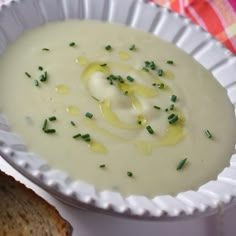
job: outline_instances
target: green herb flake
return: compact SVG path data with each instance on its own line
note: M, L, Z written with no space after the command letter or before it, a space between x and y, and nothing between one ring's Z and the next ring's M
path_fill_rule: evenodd
M27 72L25 72L25 75L29 78L31 78L31 75Z
M131 82L135 81L134 80L131 76L127 76L127 78L126 79Z
M174 104L171 104L169 109L172 110L174 110Z
M75 42L71 42L69 45L71 47L72 47L76 46Z
M167 60L166 63L168 64L172 64L173 66L174 62L173 60Z
M73 139L77 139L77 138L81 137L81 134L79 133L75 135L74 134Z
M38 80L34 80L34 84L37 88L39 85L39 84Z
M166 86L162 83L158 84L157 83L157 87L160 89L162 89Z
M108 51L111 51L112 49L111 45L107 45L106 47L105 45L105 49Z
M150 68L151 70L155 70L156 69L156 65L152 60L150 63Z
M45 131L47 127L47 119L45 119L43 123L42 130Z
M42 66L38 66L38 70L43 71L43 67Z
M97 101L99 101L99 99L95 98L97 97L92 96L91 97Z
M127 176L129 177L133 177L133 173L129 171L127 171Z
M129 48L129 50L133 51L137 49L136 48L135 44L132 44Z
M178 121L179 117L178 119L178 115L172 114L168 117L169 123L169 124L173 124Z
M162 109L158 106L153 106L154 108L159 110Z
M48 75L46 70L44 73L40 75L40 81L43 82L47 81Z
M58 119L54 116L48 118L50 122L51 121L56 121Z
M181 170L184 166L186 164L187 158L184 158L186 159L181 160L177 166L176 170Z
M169 120L175 117L175 114L172 113L172 114L168 116L168 120Z
M176 95L172 95L171 97L171 101L174 102L176 102L177 98L177 96Z
M117 76L117 78L120 83L124 83L124 79L120 76Z
M149 72L149 69L147 67L143 67L142 70L146 72Z
M42 48L43 51L50 51L50 49L46 48Z
M133 172L129 171L127 171L127 176L132 177L134 176Z
M147 130L150 134L154 134L154 131L150 125L146 127Z
M104 67L108 65L105 63L100 65L102 67Z
M156 68L156 63L155 65L154 61L145 61L144 63L146 68L153 70L157 69Z
M90 142L91 140L91 138L89 134L85 134L81 136L84 141L86 142Z
M159 76L163 76L164 72L162 69L158 69L158 74Z
M128 91L126 91L125 90L124 95L128 95Z
M165 112L168 112L170 110L167 108L166 107Z
M107 166L105 164L101 164L99 167L102 169L103 169Z
M212 135L209 130L205 130L206 137L207 136L210 140L212 137Z
M92 119L93 118L93 114L89 112L88 111L85 115L87 118Z
M72 121L70 122L72 126L76 126L76 124Z
M47 129L43 131L48 134L56 133L56 130L54 129Z

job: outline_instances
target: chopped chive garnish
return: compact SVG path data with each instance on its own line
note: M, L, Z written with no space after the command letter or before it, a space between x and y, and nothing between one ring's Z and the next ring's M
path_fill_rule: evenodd
M39 65L38 70L43 71L43 67L41 65L40 67Z
M44 130L44 132L49 134L52 133L56 133L56 130L54 129L48 129Z
M70 47L74 47L75 46L75 42L71 42L69 45Z
M103 168L107 167L106 166L105 164L102 164L98 167Z
M177 98L177 96L176 95L172 95L171 97L171 101L174 102L176 102Z
M168 112L170 110L167 108L166 107L165 112Z
M48 74L47 76L47 71L44 72L44 73L40 75L40 80L41 82L45 82L47 80Z
M91 97L97 101L99 101L99 99L95 98L97 97L92 96Z
M168 116L168 120L173 119L171 118L175 117L175 114L172 113L172 114Z
M42 129L43 131L46 130L47 124L47 119L45 119L43 125Z
M174 109L174 104L171 104L169 109L172 110Z
M181 170L184 166L187 160L187 158L186 158L182 160L181 160L178 165L176 169L177 170Z
M143 122L139 120L138 123L139 124L141 125L142 123Z
M144 62L146 67L148 67L150 64L150 62L148 61L146 61Z
M159 76L163 76L163 72L164 73L162 69L158 69L158 74Z
M166 63L169 64L174 64L174 61L170 60L167 60Z
M120 83L124 83L124 81L122 77L121 76L117 76L117 78Z
M154 132L151 126L150 125L146 127L147 131L151 134L154 134Z
M152 60L150 64L150 69L153 70L157 69L156 68L156 66L154 62Z
M70 122L72 126L76 126L76 124L72 121Z
M99 65L103 67L107 66L107 64L105 63L103 64Z
M173 117L169 119L169 118L168 116L169 124L174 124L177 120L178 122L178 117L179 116L175 115Z
M162 109L158 106L153 106L154 108L159 110Z
M39 84L38 80L34 80L34 84L37 88L39 85Z
M44 51L50 51L50 49L46 48L41 49Z
M88 112L85 114L86 117L91 119L93 116L93 114Z
M111 45L107 45L105 48L106 50L110 51L112 49Z
M90 135L89 134L85 134L81 136L84 140L85 139L90 138Z
M31 75L27 72L25 72L25 75L29 78L31 78Z
M129 50L134 51L136 48L135 44L132 44L129 48Z
M156 68L156 63L155 65L154 61L147 61L143 62L145 63L145 68L152 69L150 70L155 70Z
M128 95L128 91L126 91L125 90L124 95Z
M164 88L164 84L162 83L158 84L157 83L157 87L160 89L163 89Z
M209 139L212 138L212 135L209 130L205 130L205 133L206 135Z
M49 120L50 121L54 121L58 119L54 116L53 116L48 118Z
M73 138L76 139L82 136L81 135L80 133L75 135L74 134Z
M133 173L129 171L128 170L127 175L128 177L132 177L133 175Z
M154 83L153 82L152 86L156 86L158 84Z
M127 80L131 82L135 81L134 80L131 76L127 76Z
M147 67L143 67L142 70L146 72L149 72L149 69Z

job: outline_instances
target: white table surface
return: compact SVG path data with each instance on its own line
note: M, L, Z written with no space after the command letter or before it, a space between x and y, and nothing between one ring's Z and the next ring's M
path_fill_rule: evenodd
M60 213L66 220L70 222L73 227L73 236L236 236L236 206L234 206L225 211L223 217L216 216L206 217L203 218L177 222L173 221L169 222L146 222L135 220L125 219L103 215L87 211L83 211L66 205L62 203L34 184L19 173L14 169L0 157L0 169L8 174L13 176L28 187L34 190L39 195L45 199L54 206L55 206Z

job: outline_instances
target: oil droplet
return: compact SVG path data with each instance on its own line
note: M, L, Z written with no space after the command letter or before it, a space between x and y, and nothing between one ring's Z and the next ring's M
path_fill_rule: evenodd
M170 80L174 79L174 75L171 71L167 70L164 70L164 72L163 77L167 79L171 79Z
M135 145L139 151L143 152L142 153L146 155L150 155L152 152L152 145L149 143L144 141L142 142L141 140L139 143L138 141Z
M75 106L70 106L66 108L66 111L71 115L78 115L79 113L79 108Z
M85 57L78 57L75 61L77 64L84 65L88 64L88 59Z
M89 145L90 149L94 152L99 153L103 153L104 155L107 151L106 147L102 144L98 142L92 141L91 141Z
M118 53L120 59L123 60L128 60L130 57L128 53L123 51L122 51Z
M70 90L67 86L63 85L57 85L55 89L57 93L65 95L69 93Z

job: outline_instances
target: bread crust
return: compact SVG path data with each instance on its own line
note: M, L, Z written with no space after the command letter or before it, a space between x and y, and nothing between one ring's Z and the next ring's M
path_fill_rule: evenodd
M26 187L26 186L0 170L0 236L13 236L17 235L26 236L31 235L38 236L50 235L57 236L72 236L72 227L66 220L62 218L57 210L51 205L41 197L32 190Z

